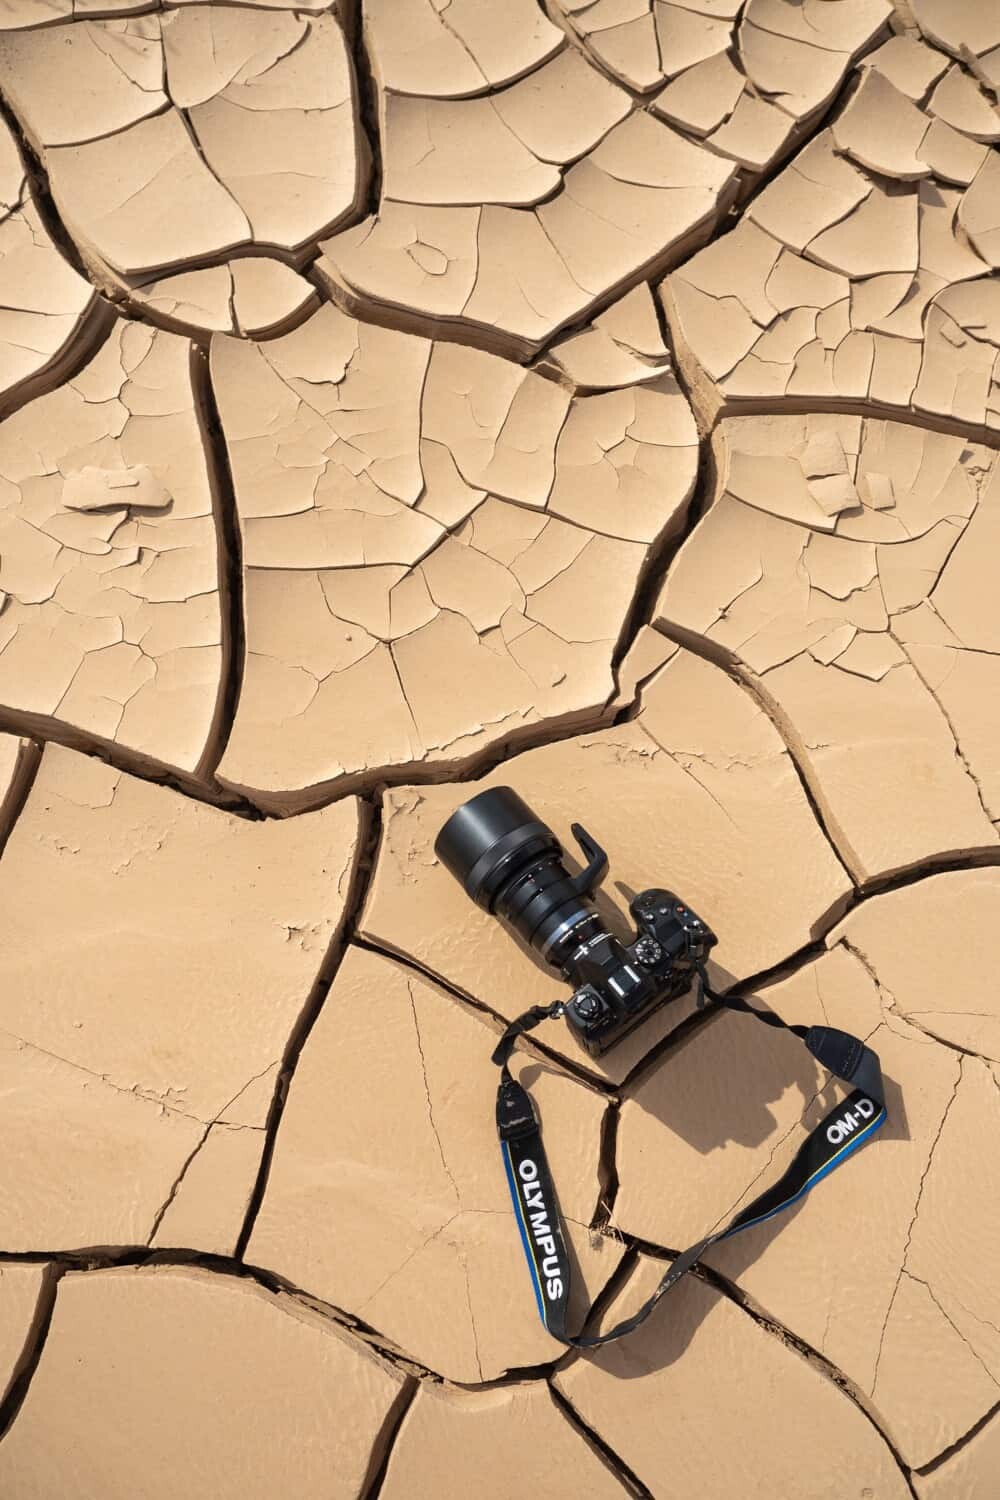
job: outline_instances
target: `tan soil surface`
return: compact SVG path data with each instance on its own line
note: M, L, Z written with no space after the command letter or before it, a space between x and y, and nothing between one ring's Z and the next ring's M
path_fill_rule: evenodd
M1 1500L500 1500L536 1493L550 1500L998 1500L1000 1474L1000 2L977 0L0 0L0 1344ZM790 1212L712 1248L637 1332L597 1352L567 1352L538 1322L496 1142L492 1050L506 1022L568 990L464 893L432 852L441 823L477 790L512 784L569 847L579 820L610 850L605 913L648 885L677 889L719 934L708 978L790 1022L838 1026L871 1042L886 1074L889 1121L870 1147ZM510 1067L536 1098L575 1266L571 1328L596 1333L637 1308L677 1253L751 1201L844 1091L790 1035L688 993L594 1060L555 1018L518 1044Z

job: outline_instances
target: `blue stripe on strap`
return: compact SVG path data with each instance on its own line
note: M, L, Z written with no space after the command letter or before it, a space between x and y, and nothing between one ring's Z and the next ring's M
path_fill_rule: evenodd
M522 1207L514 1175L509 1146L507 1142L502 1142L501 1146L508 1186L514 1208L525 1256L528 1263L539 1316L543 1324L547 1326L538 1270L524 1219Z

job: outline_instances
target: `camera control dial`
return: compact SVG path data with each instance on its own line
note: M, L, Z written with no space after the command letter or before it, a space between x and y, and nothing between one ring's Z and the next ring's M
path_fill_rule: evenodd
M594 991L585 989L575 995L572 1005L579 1019L585 1022L593 1022L602 1012L604 1007L600 998Z
M643 936L636 943L634 949L635 958L644 968L653 968L663 958L663 951L661 946L653 937Z

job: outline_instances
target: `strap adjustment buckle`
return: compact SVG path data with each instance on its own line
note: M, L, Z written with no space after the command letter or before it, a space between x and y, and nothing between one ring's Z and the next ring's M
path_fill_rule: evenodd
M509 1142L525 1138L538 1131L538 1124L530 1097L521 1085L511 1078L500 1083L497 1096L496 1119L498 1134L501 1141Z
M564 1001L559 1000L548 1006L534 1006L508 1025L501 1037L492 1055L492 1063L504 1069L513 1051L517 1039L526 1032L533 1029L546 1019L561 1018L565 1011L566 1006Z

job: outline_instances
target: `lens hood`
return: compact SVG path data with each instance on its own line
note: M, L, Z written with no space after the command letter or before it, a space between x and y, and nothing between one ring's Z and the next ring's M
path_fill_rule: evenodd
M540 854L558 851L560 847L556 836L532 811L515 791L508 787L497 787L481 792L458 808L443 825L435 841L435 854L477 904L491 910L493 898L515 867Z

